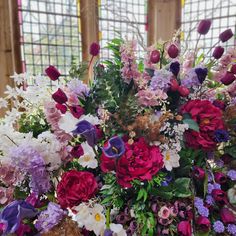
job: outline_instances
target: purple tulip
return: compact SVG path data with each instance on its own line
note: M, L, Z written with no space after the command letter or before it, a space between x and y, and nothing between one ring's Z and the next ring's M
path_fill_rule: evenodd
M56 92L52 94L52 98L55 99L53 100L60 104L63 104L67 102L68 100L68 99L65 93L59 88Z
M198 67L200 68L195 68L195 72L197 75L198 79L201 84L203 83L208 73L208 69L206 68L202 68Z
M154 64L158 63L160 60L160 52L157 50L153 50L151 53L150 58L150 62Z
M208 32L211 26L211 22L212 24L211 20L207 19L203 19L205 20L202 20L199 22L197 30L199 34L204 35L206 35Z
M170 70L173 74L174 76L175 74L176 78L180 70L180 63L177 61L173 62L170 64Z
M236 64L233 64L230 70L230 72L236 75Z
M5 207L3 209L0 213L0 224L4 224L6 226L4 227L3 228L3 234L8 235L6 234L13 233L19 228L21 220L25 219L26 218L32 218L36 216L37 214L37 212L34 207L30 204L29 204L22 200L18 200L20 201L14 201Z
M93 57L98 55L100 50L100 47L98 43L95 42L91 44L90 47L90 53Z
M94 126L92 124L85 120L81 120L76 126L78 127L73 131L73 134L78 134L85 138L89 145L92 147L96 144L97 140L96 130Z
M168 47L167 51L168 55L172 58L176 58L178 56L179 52L179 48L173 43Z
M123 140L118 136L116 136L109 139L108 144L108 146L104 147L103 150L104 153L107 157L112 158L118 158L122 156L124 154L125 150L125 146Z
M57 69L57 68L51 65L51 66L48 67L45 71L45 72L50 79L54 81L58 79L61 74L60 73Z
M225 85L229 85L234 82L234 81L236 78L233 73L229 72L226 72L224 76L221 78L221 82Z
M231 29L228 29L226 30L221 33L220 32L219 39L222 41L220 42L225 42L228 41L232 36L233 38L233 33Z
M220 46L219 46L215 47L215 48L212 55L215 59L218 59L222 57L220 56L222 56L224 52L224 48Z

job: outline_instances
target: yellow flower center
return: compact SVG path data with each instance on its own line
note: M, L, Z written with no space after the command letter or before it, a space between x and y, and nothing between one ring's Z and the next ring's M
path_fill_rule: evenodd
M95 216L95 220L98 221L102 220L101 219L101 217L99 213L98 212Z
M169 161L170 159L170 154L169 150L166 154L166 160Z
M90 156L89 155L85 155L84 157L84 161L87 162L91 161L90 160Z
M201 123L201 124L206 125L210 123L210 119L206 118L202 120Z

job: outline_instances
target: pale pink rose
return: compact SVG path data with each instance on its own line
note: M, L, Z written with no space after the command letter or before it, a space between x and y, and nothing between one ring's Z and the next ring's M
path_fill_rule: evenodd
M168 207L164 206L162 206L158 213L158 216L163 219L168 219L171 213L170 209Z
M194 53L192 52L188 52L185 57L185 59L183 63L183 72L185 73L190 70L193 66L194 58Z
M220 60L220 64L224 66L225 67L226 67L231 63L232 59L232 55L228 53L224 55L223 55Z

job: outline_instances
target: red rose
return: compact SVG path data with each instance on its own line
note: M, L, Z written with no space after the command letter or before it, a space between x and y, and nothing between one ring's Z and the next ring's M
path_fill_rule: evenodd
M62 178L57 187L57 198L62 208L63 208L71 207L79 205L82 201L87 201L94 196L97 190L98 186L98 185L93 174L89 172L85 171L82 171L72 170L67 172L62 175Z
M210 101L206 100L191 100L184 105L181 110L182 114L187 113L191 115L192 119L198 123L199 127L199 132L193 130L189 130L185 132L185 139L188 146L197 149L212 150L216 148L216 144L215 139L214 132L219 129L224 129L224 124L222 118L222 111L218 108L213 105Z
M142 180L140 181L147 180L151 180L153 175L155 175L163 166L163 158L161 153L158 147L154 146L150 146L145 142L144 138L140 138L140 139L136 141L131 145L127 143L125 145L126 150L117 163L116 170L117 180L119 184L123 187L132 187L130 182L135 179Z
M191 225L189 221L181 221L178 225L177 227L178 233L179 236L189 236L193 235L191 233Z

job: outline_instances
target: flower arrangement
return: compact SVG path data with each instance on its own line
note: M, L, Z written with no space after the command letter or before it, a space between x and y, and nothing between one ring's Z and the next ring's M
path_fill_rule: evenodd
M91 60L88 64L77 67L74 63L70 71L71 78L63 79L59 71L53 66L47 67L46 72L53 86L49 87L49 79L41 76L31 77L26 74L13 76L16 87L7 86L6 97L0 99L0 105L7 108L10 102L11 108L0 122L0 203L2 208L0 212L0 235L14 234L19 235L91 235L119 236L132 235L177 235L181 236L202 235L236 235L236 80L236 48L228 49L225 53L222 45L216 45L210 50L212 56L204 55L197 44L195 50L182 53L176 36L172 41L153 45L147 49L144 60L137 60L135 52L136 44L134 40L126 42L116 38L107 45L114 54L111 60L98 61L94 67L94 79L89 86L78 79L92 64L93 59L99 54L100 47L95 42L90 47ZM199 39L207 33L211 25L211 20L202 20L198 26ZM219 41L226 42L234 35L230 29L220 34ZM27 81L34 79L33 85L27 87Z

